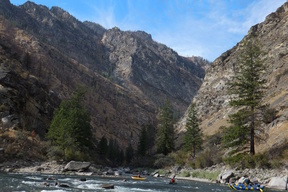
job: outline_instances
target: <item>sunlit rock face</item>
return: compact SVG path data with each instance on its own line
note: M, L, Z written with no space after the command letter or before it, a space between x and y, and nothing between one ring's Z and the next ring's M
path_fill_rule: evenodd
M217 58L207 70L203 83L194 99L197 106L201 123L201 128L206 135L213 135L219 131L219 127L227 125L227 121L228 115L235 111L229 105L229 96L227 93L227 82L234 74L233 67L237 65L237 60L242 43L250 34L254 34L259 42L263 53L261 56L264 60L264 64L266 65L266 73L264 78L267 79L267 90L263 102L270 105L270 107L279 111L277 118L270 123L264 125L266 132L270 137L263 143L257 143L256 150L261 151L267 150L273 146L275 147L284 142L288 135L287 129L288 125L287 121L288 113L288 87L288 74L287 70L288 66L288 29L288 3L285 3L282 7L278 8L276 12L272 13L266 17L265 21L261 23L251 27L247 35L236 45L231 49L227 51ZM177 130L180 132L185 132L184 126L186 121L184 117L179 123Z

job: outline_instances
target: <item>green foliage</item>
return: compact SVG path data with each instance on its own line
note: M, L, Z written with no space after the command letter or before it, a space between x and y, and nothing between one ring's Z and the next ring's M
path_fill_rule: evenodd
M202 170L198 171L198 170L196 171L192 171L191 174L192 177L199 178L208 179L212 181L216 181L220 173L220 171L208 171Z
M64 158L66 160L71 158L69 151L79 151L86 152L92 148L92 133L90 123L90 116L86 108L82 106L81 102L84 98L85 90L79 88L71 97L70 99L62 101L59 108L55 110L53 119L48 132L47 137L52 143L52 145L56 146L63 150Z
M174 157L175 161L176 164L182 166L184 166L185 165L189 155L186 151L182 150L178 150L178 151L174 153L170 153L170 155L172 155Z
M283 167L283 165L279 159L274 159L270 161L270 165L272 169L278 169L282 167Z
M125 162L128 164L131 162L134 156L134 151L132 145L131 144L126 148L125 157Z
M254 159L256 167L261 168L269 168L271 167L271 163L269 161L267 157L267 154L265 153L261 154L256 154L254 157Z
M203 139L202 138L202 133L199 127L199 121L197 117L197 113L195 108L195 104L193 102L190 107L189 107L187 120L186 125L186 129L187 131L184 136L184 150L188 151L192 151L192 157L195 157L196 155L196 151L201 150L202 150Z
M174 136L173 117L173 111L172 106L169 101L166 101L163 107L161 108L159 120L158 129L156 141L157 147L157 151L166 155L171 152L174 148Z
M228 146L227 143L226 144L227 147L243 145L250 143L250 154L255 155L255 138L256 130L259 126L262 118L257 115L257 111L261 106L261 101L263 97L264 87L266 80L262 78L265 68L261 59L261 53L260 47L256 41L250 36L243 44L243 48L238 60L237 66L235 66L235 75L229 85L228 89L231 97L230 105L242 110L230 116L230 120L231 126L228 128L233 131L226 131L227 134L225 140L230 142ZM248 140L247 137L248 133L250 134ZM232 137L229 140L228 137ZM247 130L249 132L246 134Z
M5 103L2 103L0 106L0 112L5 112L3 111L7 110L7 106L6 108Z
M48 150L48 157L53 160L58 160L64 157L64 151L57 146L51 146Z
M248 114L243 108L236 113L232 115L229 116L229 121L232 125L228 128L222 128L224 134L223 139L223 146L228 148L237 146L237 151L247 148L247 144L250 138L250 130L248 125L247 127L248 115Z
M124 161L124 153L120 148L116 140L110 139L109 142L107 155L108 159L112 162L113 165L122 165Z
M105 136L102 136L102 137L99 143L98 144L98 153L101 157L105 157L107 153L108 149L108 142Z
M272 108L266 108L262 111L264 112L263 119L264 123L268 124L270 123L277 118L277 115L278 111L276 109Z
M175 160L173 156L171 155L167 155L167 156L163 154L159 154L155 156L156 160L155 159L154 166L157 168L162 168L169 167L175 165Z
M239 166L243 168L244 166L242 162L243 162L244 157L248 156L247 155L243 153L241 153L231 156L229 156L226 158L224 160L225 163L235 167L239 167Z
M141 131L140 136L138 147L138 155L141 156L145 156L146 154L146 152L148 148L148 136L147 131L145 126L143 126Z
M214 155L212 151L210 149L206 149L205 151L198 156L195 160L195 167L193 168L203 168L212 166L214 164L212 156Z
M241 167L242 169L249 168L266 168L264 169L271 168L271 166L272 166L267 157L267 154L259 154L253 155L249 154L239 153L239 154L231 156L225 159L225 162L230 165L236 167Z
M180 177L190 177L191 175L190 171L185 170L180 173Z

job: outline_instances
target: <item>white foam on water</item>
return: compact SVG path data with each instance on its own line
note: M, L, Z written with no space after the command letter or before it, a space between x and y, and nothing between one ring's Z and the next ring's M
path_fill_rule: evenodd
M59 181L70 181L75 179L69 178L58 178Z
M22 181L23 184L32 185L38 185L38 182L32 181Z
M118 186L115 187L115 188L117 192L127 192L129 191L134 192L138 191L136 192L153 192L151 191L156 192L157 190L148 189L134 188L129 188Z
M57 190L59 189L55 190L43 190L40 192L66 192L68 191L62 190Z
M77 188L84 189L100 189L100 185L98 184L85 183L83 184L77 185Z
M35 180L43 180L43 178L41 177L31 176L27 176L24 178Z

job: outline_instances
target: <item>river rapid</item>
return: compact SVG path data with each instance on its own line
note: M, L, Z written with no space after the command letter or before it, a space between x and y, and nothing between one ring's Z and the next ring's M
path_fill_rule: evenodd
M107 177L85 176L68 176L64 175L24 174L14 174L0 173L0 192L75 192L103 191L120 192L189 192L211 192L209 191L218 192L232 192L233 190L229 189L227 185L224 185L212 183L200 182L184 180L177 180L177 185L172 185L168 184L169 180L168 178L159 178L149 177L149 175L145 181L136 181L131 179L131 175L129 175L118 177ZM104 189L100 186L107 184L113 184L115 188L113 189ZM61 187L55 186L56 182L69 186L68 188ZM269 189L265 189L264 192L280 192L278 191ZM87 181L80 181L81 178L85 180Z

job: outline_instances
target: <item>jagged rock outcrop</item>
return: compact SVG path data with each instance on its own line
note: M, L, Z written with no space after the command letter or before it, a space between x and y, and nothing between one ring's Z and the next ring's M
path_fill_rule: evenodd
M27 86L17 87L17 91L27 93L33 92L28 98L21 95L1 111L2 117L22 117L20 123L23 127L23 119L38 119L29 130L37 127L36 132L44 137L52 117L51 111L56 108L55 102L67 98L78 85L84 85L89 88L85 99L86 105L91 115L94 136L99 140L104 134L106 138L115 140L123 150L127 145L137 146L138 136L142 125L147 124L155 125L158 109L165 99L170 99L176 111L180 114L184 112L200 86L205 72L200 66L185 58L181 57L171 49L164 45L154 42L150 34L139 31L134 32L128 31L122 31L116 28L107 30L97 24L89 22L81 22L59 7L48 8L29 1L18 7L11 5L9 1L0 1L0 66L4 66L17 76L22 83L17 86L27 83ZM18 99L27 103L19 106ZM1 81L4 90L9 88ZM51 97L51 93L57 96L57 100ZM30 90L26 87L37 86ZM26 106L26 110L22 110L22 105ZM11 84L11 79L5 79ZM39 126L40 122L44 125ZM17 106L14 110L13 106Z
M200 66L193 64L187 59L180 56L174 51L166 46L153 41L151 35L142 31L130 32L124 32L115 26L114 28L105 32L102 41L109 54L109 60L115 67L113 71L113 77L124 87L149 100L153 101L153 104L156 105L163 102L163 98L169 99L177 110L181 112L186 109L191 100L196 93L204 75L204 71Z
M277 118L265 125L265 130L269 137L265 143L257 143L256 150L262 152L284 143L288 135L287 129L288 123L288 91L287 87L288 81L288 75L287 71L288 65L288 33L287 29L288 23L288 3L286 2L282 7L278 8L276 12L272 13L266 17L265 21L252 27L249 31L247 36L233 48L224 53L214 61L210 67L206 71L206 75L202 85L194 99L197 106L201 123L201 128L206 135L211 135L216 133L219 131L219 127L227 125L227 120L228 116L234 110L229 105L229 96L227 93L226 84L233 74L233 65L237 65L237 59L242 41L246 39L249 34L254 34L259 42L260 42L263 53L262 57L265 58L266 72L267 86L268 88L265 94L264 103L269 104L271 108L278 110ZM184 132L185 118L184 118L179 122L178 131L180 132Z

